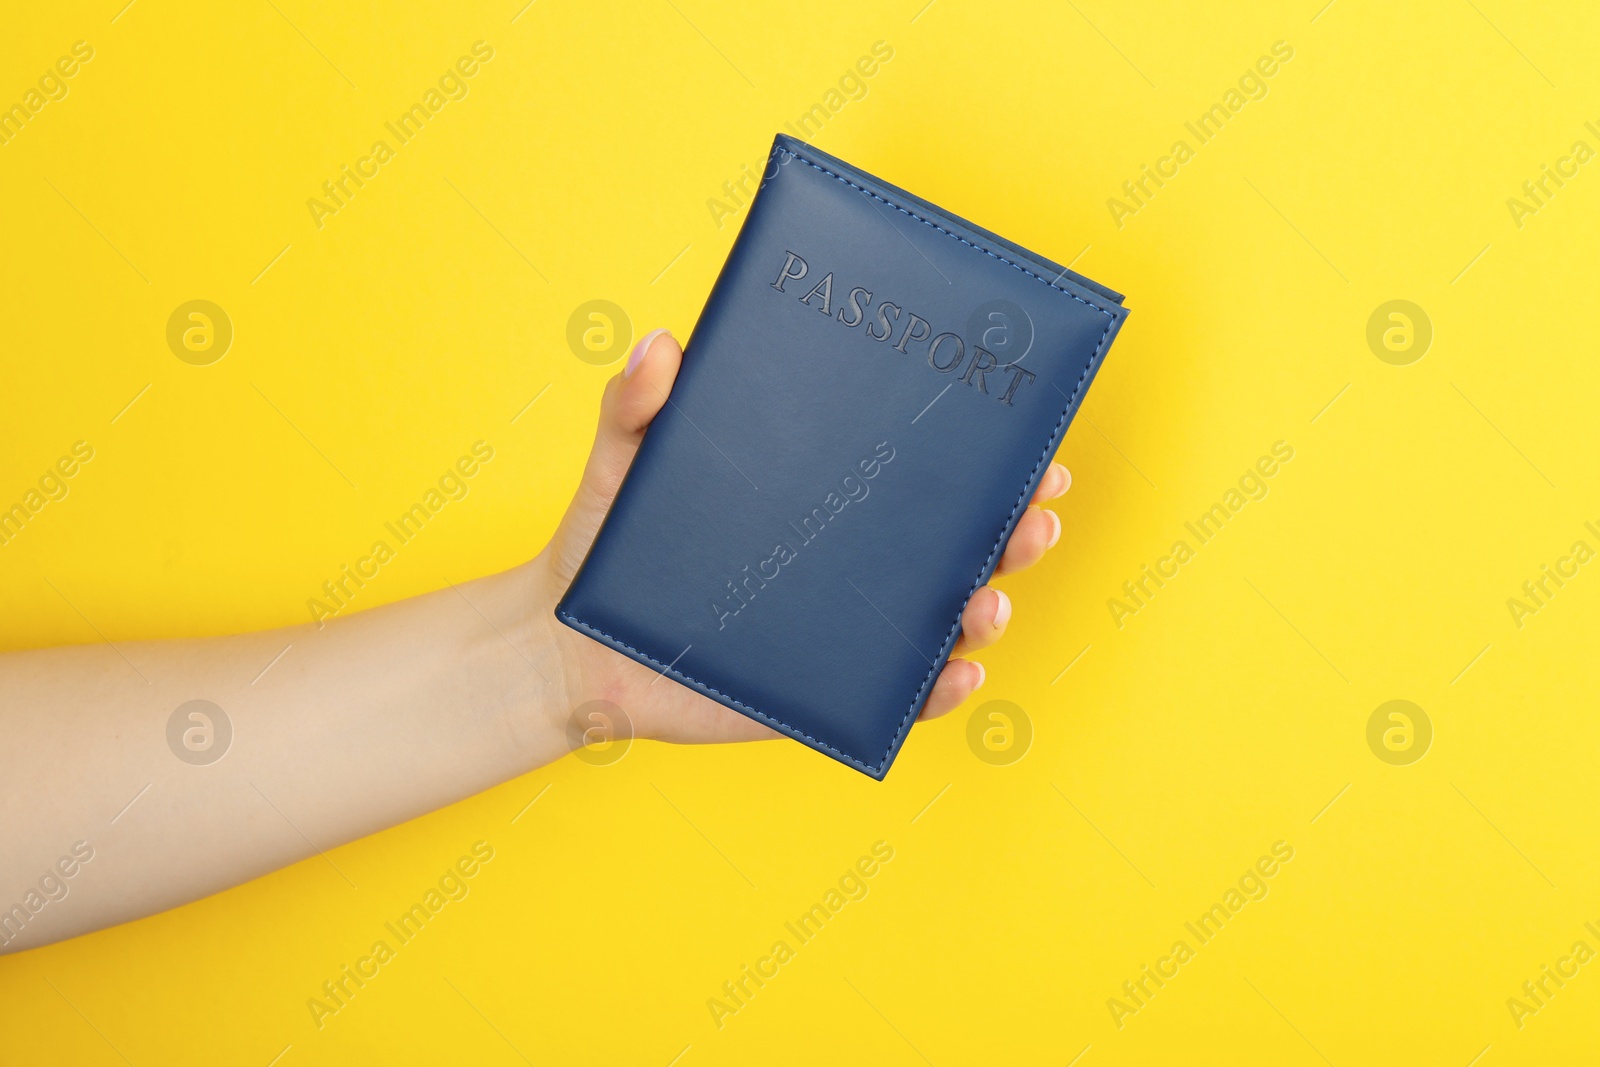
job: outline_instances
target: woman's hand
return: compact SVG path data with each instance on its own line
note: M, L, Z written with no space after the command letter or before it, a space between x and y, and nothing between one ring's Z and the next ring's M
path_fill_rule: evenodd
M534 560L506 572L313 624L230 636L28 650L0 654L0 689L10 706L0 767L0 906L23 900L68 846L94 850L92 874L77 879L69 899L11 910L0 928L0 955L169 908L321 852L335 886L356 885L327 854L329 849L477 793L559 758L585 741L574 713L589 701L608 700L631 717L613 733L691 743L776 737L774 732L559 624L553 610L588 550L651 420L663 406L683 356L672 337L659 330L643 339L625 370L606 387L594 447L576 495L551 543ZM1005 594L985 586L965 608L957 654L963 658L1001 638L1011 615ZM1061 534L1056 516L1034 505L1022 518L1003 555L998 573L1013 573L1036 562ZM983 668L967 658L947 663L921 715L929 719L953 710L983 683ZM173 731L194 700L227 728L214 751L186 752ZM1034 504L1066 491L1067 471L1056 465L1046 474Z
M578 489L551 543L530 565L538 633L556 647L566 711L598 699L614 704L629 716L635 736L682 743L745 741L778 737L775 731L681 685L554 620L554 609L591 545L650 422L663 407L680 368L683 353L677 341L663 329L642 337L623 371L605 388L595 442ZM962 634L920 714L921 721L936 718L954 710L984 683L983 665L963 657L998 642L1010 621L1011 603L1005 593L988 584L973 594L962 615ZM1071 481L1067 468L1053 463L1006 546L996 573L1007 576L1033 565L1059 540L1061 529L1059 517L1038 505L1065 493Z

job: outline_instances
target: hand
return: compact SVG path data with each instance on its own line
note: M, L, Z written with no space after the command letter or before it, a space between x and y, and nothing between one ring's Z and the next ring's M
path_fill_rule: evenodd
M629 713L636 736L681 743L728 742L774 738L777 732L683 686L659 682L660 674L555 621L553 612L592 543L649 424L663 406L680 367L683 353L676 339L661 329L640 340L623 372L606 384L595 441L577 492L549 546L527 566L533 571L534 615L548 626L547 639L556 649L567 711L591 700L607 700ZM1010 599L1001 591L987 584L972 595L962 615L962 633L918 719L934 719L955 709L984 683L983 665L963 657L993 644L1004 634L1011 615ZM1005 548L996 575L1011 575L1035 564L1061 537L1060 518L1039 504L1064 494L1071 483L1067 468L1053 463Z
M663 407L683 356L672 337L659 330L643 339L623 373L607 384L594 446L574 499L546 550L518 568L315 624L199 639L93 644L0 653L0 691L37 713L9 717L0 767L0 902L22 900L30 884L86 826L101 826L93 841L95 874L76 884L68 907L52 906L27 920L25 931L0 929L0 953L38 945L175 906L469 796L559 758L573 748L571 713L589 700L609 700L629 713L634 736L679 742L719 742L776 737L777 733L560 624L553 612L595 537L650 422ZM989 586L976 591L963 612L961 637L921 713L931 719L955 709L983 683L983 667L966 657L1001 638L1012 612L1005 594ZM202 695L236 723L236 739L216 763L197 769L163 739L174 709ZM1060 536L1060 520L1037 504L1067 490L1067 471L1052 465L1004 552L997 574L1032 566ZM105 820L132 803L140 805L107 833Z

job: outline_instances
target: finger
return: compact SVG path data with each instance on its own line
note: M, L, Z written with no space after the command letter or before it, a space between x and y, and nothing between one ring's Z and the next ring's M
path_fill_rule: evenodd
M634 348L622 373L607 384L607 395L612 402L608 412L603 402L600 432L613 431L626 440L631 439L631 447L637 448L638 438L665 404L681 364L682 350L669 331L663 328L646 333Z
M987 647L1001 638L1012 613L1011 601L1005 593L991 586L984 586L972 596L962 614L962 634L955 647L953 654L958 656Z
M984 683L985 671L981 664L963 659L950 659L941 672L919 716L919 721L935 719L955 709Z
M611 379L604 390L595 438L580 484L550 546L552 564L559 580L569 581L587 552L648 427L665 404L681 364L682 350L670 333L663 329L646 334L634 349L622 373Z
M1030 502L1037 505L1064 495L1072 483L1070 472L1064 465L1053 463L1047 470Z
M1061 534L1060 520L1056 513L1036 505L1029 507L1011 535L995 573L999 575L1013 574L1038 562L1047 550L1056 544Z

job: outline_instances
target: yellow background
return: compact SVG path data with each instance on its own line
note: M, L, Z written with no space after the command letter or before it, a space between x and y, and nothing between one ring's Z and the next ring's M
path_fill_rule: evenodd
M1600 520L1593 327L1600 164L1589 164L1519 229L1505 203L1600 120L1593 6L1523 7L1502 0L1191 5L822 2L781 8L707 0L359 5L257 0L220 6L113 0L10 10L0 42L0 100L12 102L80 38L96 55L1 153L0 500L9 507L76 439L97 455L0 556L4 647L210 633L304 622L307 600L478 438L495 445L495 461L357 600L366 607L516 564L544 543L577 480L605 377L566 346L568 315L595 298L686 336L738 226L716 227L705 203L881 39L895 55L813 140L824 148L1126 292L1133 312L1061 453L1073 473L1062 548L1008 588L1016 614L981 695L1023 707L1036 736L1022 760L992 767L967 747L968 708L914 733L883 785L790 743L693 750L641 743L612 767L565 761L334 854L360 891L314 860L171 913L0 962L0 1060L19 1063L561 1063L1048 1063L1535 1064L1595 1058L1600 1042L1600 964L1590 964L1519 1030L1505 1002L1600 922L1595 622L1600 566L1592 563L1519 629L1505 603ZM320 1031L305 1004L479 838L497 850L470 889ZM895 859L739 1013L717 1027L706 1004L880 839ZM480 39L495 58L321 230L305 204ZM1120 630L1105 604L1280 439L1296 457ZM1106 1005L1280 839L1295 857L1146 1007L1117 1027ZM1105 204L1281 39L1295 57L1121 229ZM236 328L231 351L207 368L179 362L164 341L172 309L197 297L223 306ZM1392 367L1367 347L1367 318L1392 298L1425 308L1435 339L1420 362ZM1367 747L1367 718L1391 698L1419 704L1436 734L1420 762L1393 767Z

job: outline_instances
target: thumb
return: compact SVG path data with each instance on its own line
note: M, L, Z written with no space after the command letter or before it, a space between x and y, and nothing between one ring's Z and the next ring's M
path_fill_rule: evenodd
M635 347L623 372L606 383L595 440L578 488L550 544L549 559L555 577L562 587L569 583L587 553L633 459L647 427L664 406L681 365L683 350L668 331L660 328L645 335Z

